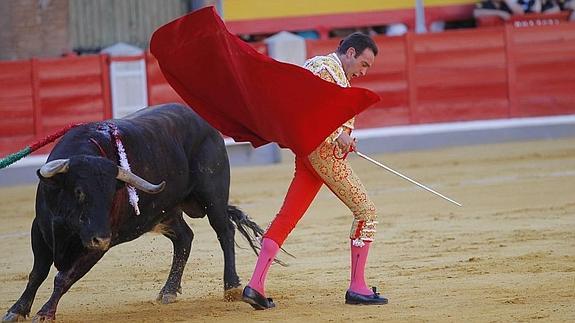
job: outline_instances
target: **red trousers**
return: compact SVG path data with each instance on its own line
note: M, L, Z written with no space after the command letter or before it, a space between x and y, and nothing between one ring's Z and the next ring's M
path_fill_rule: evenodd
M326 184L335 195L352 211L354 218L350 235L350 239L360 239L364 241L372 241L374 236L376 223L375 219L376 213L375 207L368 197L365 189L346 160L341 160L334 158L333 151L335 144L327 140L307 157L295 156L295 173L280 211L270 225L264 236L275 241L280 247L305 213L314 199L322 185Z

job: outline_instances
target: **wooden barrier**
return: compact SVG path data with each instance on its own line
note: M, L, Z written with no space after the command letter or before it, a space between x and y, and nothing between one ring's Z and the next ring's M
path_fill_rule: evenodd
M22 148L70 124L106 119L111 117L108 68L107 55L46 59L33 59L24 61L6 62L0 62L0 114L0 155L6 155ZM51 149L52 144L38 151L40 153L46 153Z
M575 82L575 23L517 28L510 24L503 27L448 31L440 33L417 34L409 33L400 37L374 37L380 50L374 66L365 77L353 80L352 85L371 89L382 97L382 101L358 116L356 126L360 128L372 128L399 125L570 114L575 114L575 92L571 90ZM103 120L111 117L109 75L109 62L106 55L8 62L0 62L0 155L11 153L71 123ZM149 105L182 101L165 80L154 57L146 53ZM338 46L338 38L322 41L307 41L308 57L331 52ZM49 147L39 151L45 153Z
M156 59L151 53L147 52L146 55L147 83L148 81L148 103L150 106L169 102L178 102L185 103L179 96L171 87L167 82L162 73Z
M552 26L545 26L529 28L507 28L508 36L507 42L508 50L508 69L510 76L515 82L511 100L511 117L521 117L564 114L575 113L575 93L572 88L575 83L575 23Z

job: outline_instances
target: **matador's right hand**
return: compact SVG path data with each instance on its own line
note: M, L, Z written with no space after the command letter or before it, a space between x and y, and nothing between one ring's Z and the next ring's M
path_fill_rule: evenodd
M352 151L356 150L356 139L350 136L347 132L343 131L336 139L338 146L342 152L346 153Z

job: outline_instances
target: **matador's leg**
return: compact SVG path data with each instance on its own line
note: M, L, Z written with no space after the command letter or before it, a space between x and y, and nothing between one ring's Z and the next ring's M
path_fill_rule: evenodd
M338 144L327 139L307 157L309 162L317 174L324 182L352 212L354 217L350 233L350 237L356 246L362 246L365 241L373 241L376 230L376 209L374 203L370 200L364 187L360 180L353 171L348 162L344 159L337 159L334 155L334 147Z
M317 149L308 156L310 165L327 186L346 204L353 214L354 218L350 234L351 242L351 274L350 285L345 296L345 304L355 304L376 305L387 304L387 298L381 297L374 287L371 291L365 281L365 267L370 245L374 238L376 227L376 210L374 204L369 198L365 189L359 179L354 173L347 160L334 158L334 148L337 144L328 139L321 144Z

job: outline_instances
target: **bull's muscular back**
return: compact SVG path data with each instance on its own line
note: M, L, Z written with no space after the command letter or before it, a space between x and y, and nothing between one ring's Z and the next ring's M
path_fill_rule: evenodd
M167 181L166 192L170 192L194 189L197 182L197 177L207 173L225 173L226 181L229 187L229 163L222 136L190 108L179 104L167 104L143 109L123 119L115 120L122 133L122 138L133 171L136 166L136 173L153 182Z

